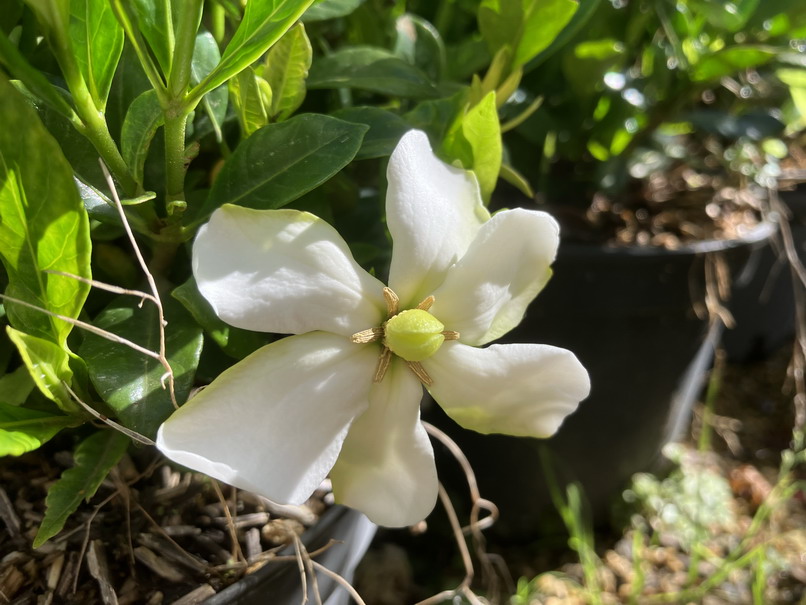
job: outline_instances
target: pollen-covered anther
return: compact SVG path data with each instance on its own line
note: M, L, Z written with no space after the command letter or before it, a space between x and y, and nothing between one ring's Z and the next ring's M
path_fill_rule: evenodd
M424 311L428 311L435 302L435 298L433 295L429 295L429 296L419 303L416 308Z
M353 334L350 339L352 343L361 344L365 344L382 340L384 336L384 331L382 326L378 327L372 328Z
M422 365L422 364L418 362L406 361L407 365L411 370L414 373L424 386L429 387L433 384L433 380Z
M399 311L399 298L396 294L392 289L388 287L383 287L383 294L387 307L387 317L390 318L397 314Z
M382 353L379 357L374 376L373 377L373 382L379 383L383 380L391 362L392 352L387 347L383 347Z
M446 341L457 340L460 338L460 333L456 331L455 331L446 330L441 333Z

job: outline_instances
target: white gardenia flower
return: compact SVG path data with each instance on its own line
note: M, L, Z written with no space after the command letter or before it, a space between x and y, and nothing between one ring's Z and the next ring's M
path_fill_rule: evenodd
M193 271L198 287L223 322L250 330L294 334L263 347L229 369L177 411L160 427L156 444L168 458L233 485L281 502L302 503L330 475L336 501L360 510L379 525L406 526L424 519L435 506L438 488L433 451L418 411L424 386L447 413L462 426L479 432L538 437L550 437L590 390L588 374L571 351L540 344L485 345L518 325L526 308L549 279L558 244L558 226L548 214L520 209L501 211L491 217L483 206L474 176L437 160L424 133L411 130L403 137L389 160L386 211L393 247L388 289L356 263L344 241L331 225L308 213L286 209L262 211L227 205L217 210L200 230L193 246Z

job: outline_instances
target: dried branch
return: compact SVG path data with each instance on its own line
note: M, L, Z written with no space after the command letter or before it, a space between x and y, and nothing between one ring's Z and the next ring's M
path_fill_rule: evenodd
M357 605L366 605L365 601L360 596L353 586L343 577L337 573L329 569L323 565L312 559L311 558L311 563L314 568L317 569L332 579L345 589L350 595Z
M124 434L133 440L148 446L154 446L155 442L147 437L137 432L127 428L119 424L100 413L80 399L77 395L66 382L62 381L62 384L69 393L75 402L79 404L89 413L102 422L114 429Z
M238 560L246 562L246 560L241 549L238 539L237 530L229 507L229 503L225 498L217 480L211 479L212 484L218 498L221 503L227 522L230 538L232 542L232 558Z

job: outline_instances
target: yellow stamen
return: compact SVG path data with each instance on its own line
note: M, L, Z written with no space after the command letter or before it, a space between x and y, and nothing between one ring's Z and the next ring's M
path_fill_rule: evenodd
M431 295L418 304L416 308L421 310L428 311L435 301L435 296Z
M429 375L425 369L420 362L406 362L408 366L417 377L426 387L430 387L433 383L433 379Z
M353 334L350 339L352 343L360 344L364 344L379 341L384 337L384 332L383 327L375 327Z
M375 373L373 377L373 382L379 383L383 380L390 364L392 352L386 347L384 347L380 356L379 357Z
M391 317L397 314L399 310L399 298L394 292L394 291L387 287L383 287L383 295L386 301L388 317Z

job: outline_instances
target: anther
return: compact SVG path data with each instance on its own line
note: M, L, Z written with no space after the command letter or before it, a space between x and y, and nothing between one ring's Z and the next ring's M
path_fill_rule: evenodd
M458 340L460 337L460 333L456 331L452 331L446 330L441 333L446 341L453 340Z
M384 378L390 364L392 352L386 347L384 347L380 356L379 357L375 373L373 377L373 382L380 383Z
M353 334L350 339L352 343L360 344L364 344L378 341L384 338L384 331L382 327L375 327Z
M432 295L430 295L418 304L416 308L421 310L428 311L435 301L435 297Z
M390 287L383 287L383 295L386 301L388 317L391 317L397 314L399 310L399 298Z
M433 384L433 379L429 375L425 369L420 362L410 362L406 361L408 366L421 382L424 386L429 387Z

